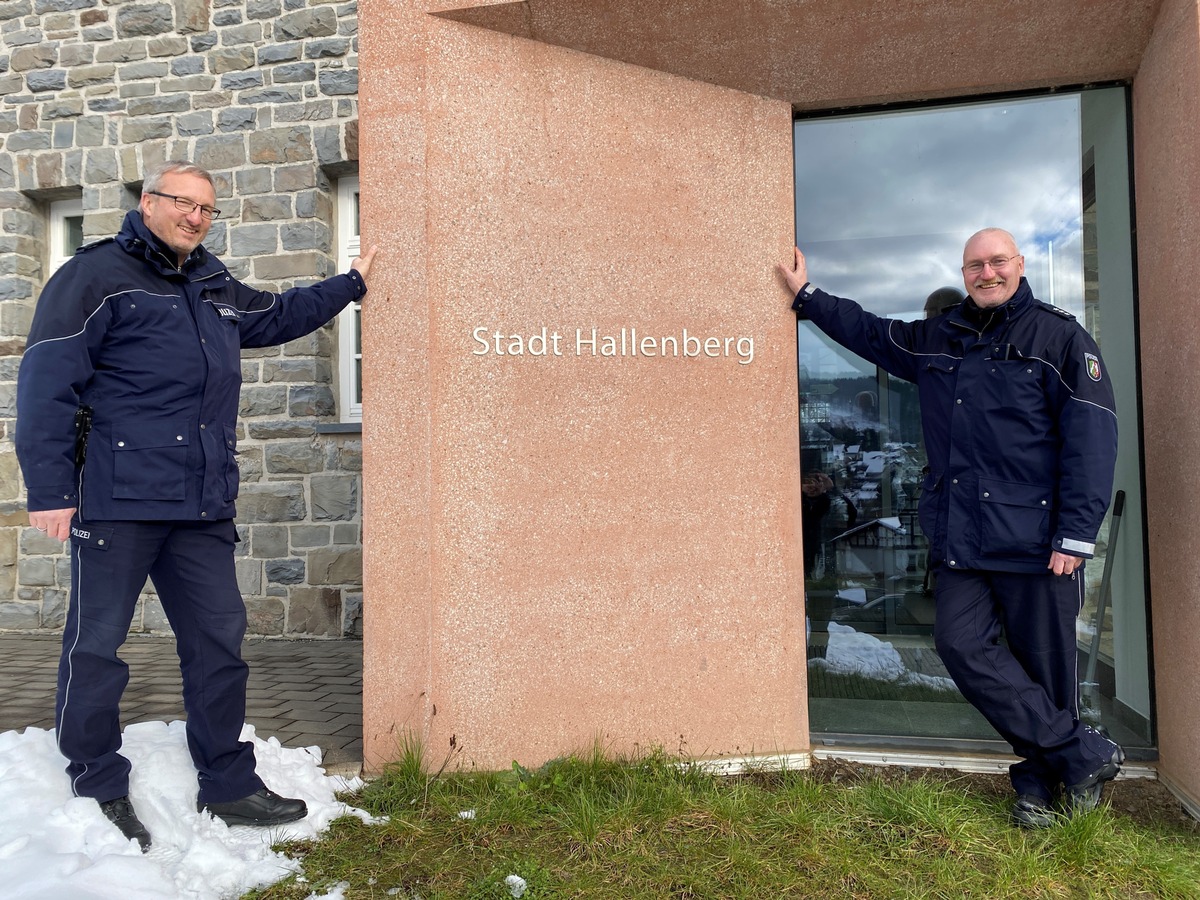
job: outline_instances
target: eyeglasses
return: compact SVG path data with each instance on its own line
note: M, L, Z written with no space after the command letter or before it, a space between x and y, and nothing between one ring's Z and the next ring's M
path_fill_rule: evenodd
M974 261L962 267L962 271L967 274L976 275L981 273L986 265L991 267L994 271L998 271L1006 266L1012 260L1018 258L1021 254L1017 254L1009 257L997 257L984 261Z
M217 219L221 211L213 207L204 206L189 199L181 196L172 195L156 191L147 191L146 193L173 200L175 208L180 211L190 214L198 208L204 218L211 221Z

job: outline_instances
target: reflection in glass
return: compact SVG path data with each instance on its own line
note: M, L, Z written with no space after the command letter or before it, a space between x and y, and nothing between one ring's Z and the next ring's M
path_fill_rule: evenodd
M1073 313L1101 344L1107 364L1136 385L1123 88L1093 92L865 115L798 120L795 131L797 238L814 284L883 316L909 320L933 315L962 295L962 249L967 237L984 226L1000 226L1014 233L1035 295ZM803 321L798 332L810 706L811 728L833 743L857 734L952 744L1000 740L988 723L957 693L933 647L934 606L927 545L915 517L925 461L916 389L841 348ZM1150 745L1150 718L1142 569L1136 390L1118 398L1123 456L1116 483L1128 496L1119 550L1120 583L1100 624L1097 702L1088 714L1111 729L1127 747ZM1106 524L1086 573L1087 605L1078 621L1081 676L1092 648L1110 525ZM1102 340L1099 311L1102 282L1106 317L1121 333ZM1107 231L1097 223L1097 204L1107 210Z

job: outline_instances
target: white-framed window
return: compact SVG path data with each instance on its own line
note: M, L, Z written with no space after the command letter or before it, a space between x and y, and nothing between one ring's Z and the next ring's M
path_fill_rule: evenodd
M48 275L52 274L68 260L83 243L83 208L81 199L72 199L52 202L49 207L49 246Z
M362 389L361 304L355 301L343 310L338 319L339 353L339 401L340 417L343 422L362 422ZM338 179L338 271L348 271L352 260L360 254L359 197L359 177L354 176Z

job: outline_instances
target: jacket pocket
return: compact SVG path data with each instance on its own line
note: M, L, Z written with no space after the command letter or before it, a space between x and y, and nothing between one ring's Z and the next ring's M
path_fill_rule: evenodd
M224 500L231 503L237 498L239 493L240 471L237 462L237 444L236 431L234 427L225 426L223 430L224 443L227 455L226 460Z
M941 501L943 477L929 472L923 479L921 494L918 503L918 520L922 531L931 546L940 548L945 539L944 528L940 522L942 505Z
M185 500L189 432L186 421L173 422L132 422L115 424L112 429L113 473L112 496L116 499L149 500Z
M985 557L1004 557L1045 555L1049 560L1050 546L1050 522L1053 503L1053 490L1047 486L980 477L979 483L980 531L980 554Z

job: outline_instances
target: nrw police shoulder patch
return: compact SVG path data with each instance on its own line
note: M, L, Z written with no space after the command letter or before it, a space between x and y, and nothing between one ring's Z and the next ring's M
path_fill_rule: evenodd
M1087 373L1091 380L1097 382L1101 381L1102 376L1100 360L1095 354L1084 353Z

